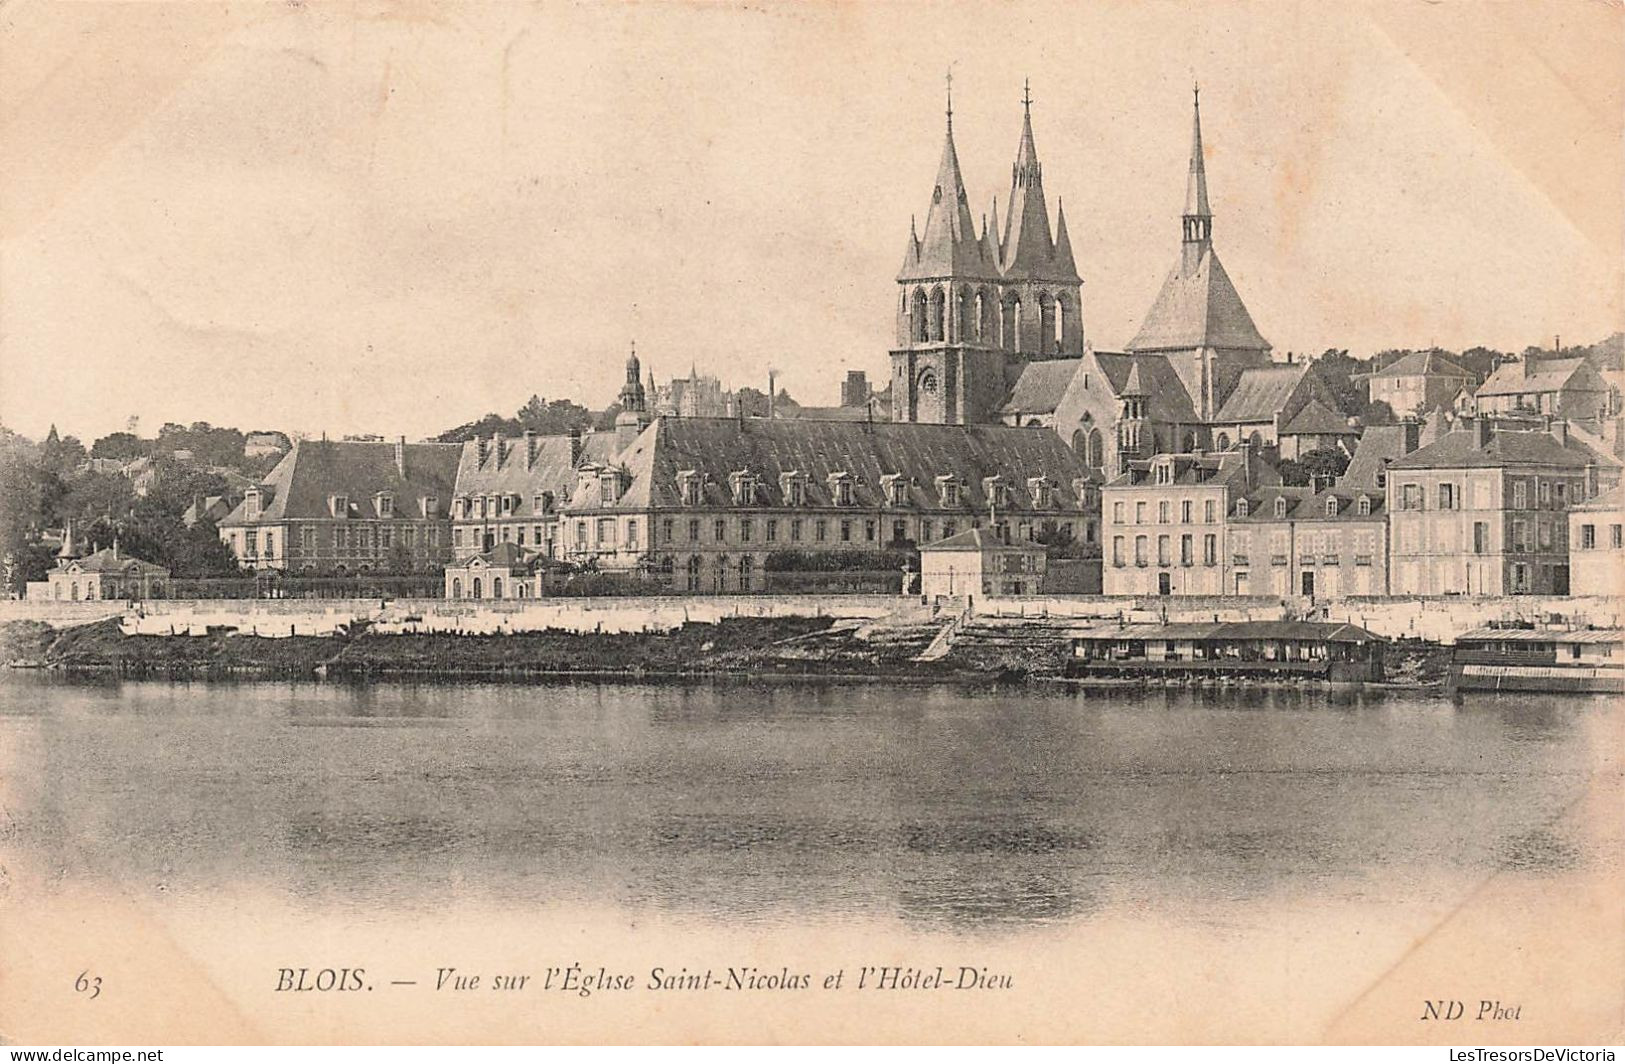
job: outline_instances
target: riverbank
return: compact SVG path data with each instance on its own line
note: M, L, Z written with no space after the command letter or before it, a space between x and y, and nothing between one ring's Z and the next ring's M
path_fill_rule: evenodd
M114 619L57 628L34 620L0 624L0 662L8 666L177 678L221 676L354 679L406 677L460 679L567 677L641 678L766 677L907 681L1059 680L1071 650L1068 627L1037 620L966 620L918 619L877 622L826 617L723 618L651 632L582 632L551 630L469 634L380 632L363 623L330 635L267 637L214 629L198 635L127 635ZM1432 643L1402 640L1388 647L1388 685L1420 690L1441 687L1448 667L1449 650Z

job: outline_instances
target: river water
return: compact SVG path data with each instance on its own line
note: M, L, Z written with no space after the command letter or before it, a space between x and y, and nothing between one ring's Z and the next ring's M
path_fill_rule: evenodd
M1086 920L1099 913L1148 907L1211 911L1267 892L1382 902L1514 870L1537 876L1567 872L1611 856L1562 814L1598 774L1620 772L1617 709L1600 697L1343 697L1303 692L1081 694L1061 689L867 685L371 684L88 681L14 672L0 680L4 843L65 880L183 898L244 886L320 909L435 908L454 898L515 907L586 904L749 922L858 917L955 930Z

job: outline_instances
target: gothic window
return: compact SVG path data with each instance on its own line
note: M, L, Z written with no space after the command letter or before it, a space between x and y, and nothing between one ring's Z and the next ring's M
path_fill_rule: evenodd
M920 394L926 396L935 396L938 391L938 384L936 375L930 368L922 371L919 378L918 389Z
M916 288L913 295L913 308L911 316L911 336L914 341L921 342L928 340L928 301L925 291L920 288Z
M1220 451L1228 451L1231 446L1231 441L1228 433L1220 431L1216 439L1216 449Z
M1104 447L1103 436L1099 428L1091 429L1088 437L1087 452L1085 463L1093 468L1104 468Z
M1050 341L1055 332L1056 310L1054 299L1047 293L1041 293L1039 299L1039 324L1038 347L1037 353L1041 356L1051 353Z
M1086 464L1090 464L1087 455L1087 439L1083 431L1079 429L1072 434L1071 443L1071 448L1075 456Z
M931 291L928 318L928 324L929 330L927 339L934 341L940 341L944 339L945 296L942 288L938 287Z
M985 339L987 330L987 319L986 296L985 290L979 290L974 297L974 338L980 341Z
M1065 348L1067 308L1067 302L1063 296L1058 294L1055 298L1053 335L1053 350L1058 354L1063 352Z

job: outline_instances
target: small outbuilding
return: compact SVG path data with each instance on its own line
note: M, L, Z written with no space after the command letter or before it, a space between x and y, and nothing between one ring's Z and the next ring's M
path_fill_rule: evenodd
M1041 591L1046 567L1046 553L1043 545L1032 542L1012 542L986 529L974 528L920 548L921 579L920 592L925 598L1037 594Z

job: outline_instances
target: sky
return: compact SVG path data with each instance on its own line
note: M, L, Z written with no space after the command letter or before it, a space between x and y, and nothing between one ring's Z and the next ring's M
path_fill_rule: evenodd
M601 408L615 398L630 343L661 381L696 366L734 386L765 387L768 370L802 403L833 403L848 368L884 379L894 333L895 281L912 215L923 223L943 139L945 72L953 70L955 136L975 215L1005 203L1020 129L1022 79L1031 78L1033 124L1052 215L1062 199L1084 283L1085 338L1104 351L1130 339L1176 256L1189 146L1192 83L1199 79L1216 248L1276 353L1434 345L1454 348L1594 341L1620 328L1625 312L1625 6L1584 0L1514 4L851 3L447 5L336 3L54 5L16 0L0 8L0 424L38 438L51 422L87 440L138 421L147 435L167 420L327 434L429 435L495 410L509 415L533 393Z

